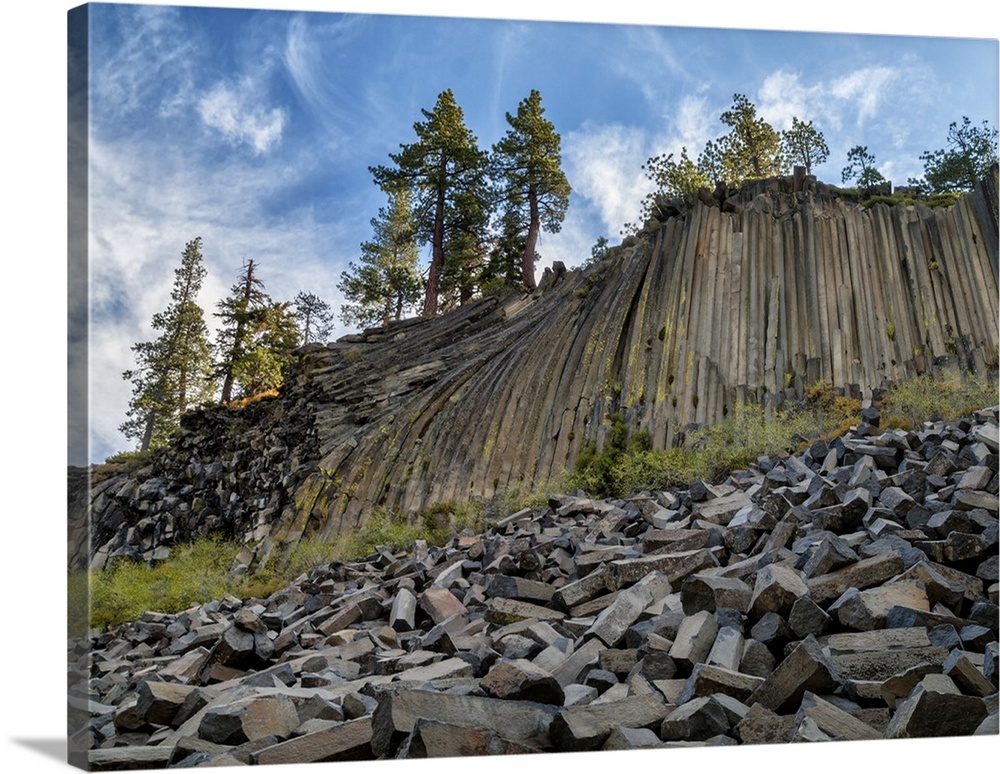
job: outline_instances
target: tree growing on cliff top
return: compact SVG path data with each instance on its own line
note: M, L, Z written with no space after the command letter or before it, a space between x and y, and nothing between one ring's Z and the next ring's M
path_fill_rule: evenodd
M206 273L201 252L201 237L186 243L180 267L176 271L170 302L165 310L154 315L150 324L161 333L154 341L136 343L132 348L136 358L136 368L125 371L123 377L133 383L133 389L126 420L119 429L127 437L137 440L141 451L162 446L179 425L180 417L185 411L212 398L211 349L203 311L196 300Z
M821 132L815 128L812 121L804 122L793 116L791 128L781 133L782 145L787 158L792 164L800 164L805 167L806 175L811 174L813 165L825 163L829 155L829 149Z
M516 115L506 113L506 120L510 127L502 139L493 146L492 167L500 189L500 199L510 208L521 209L526 229L520 261L521 282L528 289L535 289L534 267L538 237L541 229L553 234L559 231L567 211L571 189L561 165L561 139L553 124L545 118L539 91L533 89L519 105Z
M849 150L847 156L847 164L842 171L842 183L854 182L857 187L867 191L887 181L875 166L875 156L868 151L867 146L858 145Z
M465 125L463 113L450 89L440 93L433 111L421 110L425 120L414 124L417 140L409 145L402 145L399 153L389 154L394 166L378 166L369 168L375 183L389 194L401 188L410 189L418 241L431 244L431 261L426 282L423 309L425 317L437 314L442 275L445 270L447 239L456 231L448 221L458 212L453 204L462 196L471 196L481 201L483 208L489 209L485 175L487 156L478 147L476 138Z
M695 192L700 188L712 186L709 171L689 157L687 148L683 147L679 158L675 161L673 153L651 157L643 166L647 178L656 185L656 189L647 195L643 203L644 218L652 214L656 199L661 197L672 198Z
M987 176L992 166L998 164L997 138L999 133L995 127L991 129L985 120L978 126L973 125L968 117L963 116L962 123L952 122L949 126L946 148L926 152L919 157L924 162L925 180L911 180L910 183L926 189L928 193L955 193L972 190L978 182Z
M340 316L345 325L363 327L388 324L412 312L420 300L423 288L423 282L418 266L417 228L410 205L410 190L403 187L389 190L389 207L379 209L378 216L370 221L374 238L361 244L361 255L358 263L351 262L347 270L342 273L338 288L348 301L341 307Z
M301 291L294 297L294 312L299 328L299 338L302 344L325 340L329 335L331 330L332 316L330 305L314 293Z
M720 116L721 122L730 127L730 132L717 140L714 146L718 153L718 165L726 183L737 185L749 179L761 179L784 174L787 166L780 135L770 124L757 115L756 107L744 94L734 94L733 105ZM705 161L703 168L711 165Z
M256 263L252 259L245 263L237 281L231 288L230 295L218 303L216 315L221 321L216 347L218 358L216 365L216 376L222 380L221 402L230 402L238 388L240 396L246 397L280 387L293 350L298 346L299 338L294 315L289 302L276 302L266 293L263 282L258 275Z

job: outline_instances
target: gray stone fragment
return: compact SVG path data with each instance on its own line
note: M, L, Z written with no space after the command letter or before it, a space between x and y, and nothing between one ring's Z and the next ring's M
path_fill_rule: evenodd
M409 631L414 629L416 624L417 598L408 588L401 587L396 592L389 615L389 625L397 631Z
M824 633L830 624L831 618L826 612L808 597L802 597L794 602L788 617L788 625L798 638L803 638L809 635L819 636Z
M662 746L662 741L653 730L646 728L613 728L601 750L625 750L657 748Z
M795 601L809 594L809 589L794 569L780 565L772 564L762 568L757 574L750 606L752 614L758 618L769 612L787 615Z
M552 675L522 658L515 661L499 661L493 665L489 672L479 683L488 696L493 696L499 699L515 699L525 701L531 701L562 706L565 697L562 687Z
M372 717L372 751L377 756L391 756L413 729L418 719L423 718L465 727L485 729L503 729L504 738L532 747L549 745L549 726L558 709L553 706L530 702L458 695L421 690L403 690L384 696Z
M741 630L727 626L719 629L714 643L706 658L705 663L723 667L738 672L744 651L745 640Z
M553 719L549 731L556 749L560 751L582 751L599 749L607 739L614 727L657 729L670 709L656 694L645 694L601 704L592 704L564 709Z
M678 631L675 641L669 652L671 658L686 670L690 670L694 665L705 661L714 643L718 630L718 626L712 614L708 610L686 618Z
M703 696L681 704L670 712L660 726L660 738L665 741L703 741L715 736L728 733L731 725L724 708L710 696Z
M854 741L880 739L883 734L827 700L810 692L805 692L796 717L797 726L805 719L811 720L820 731L832 739Z
M815 638L810 635L797 645L778 665L753 692L745 702L749 705L758 702L768 709L779 712L796 708L805 692L822 693L834 689L839 682L840 678L832 663L824 655Z
M326 727L264 748L253 753L250 757L253 764L265 765L274 764L291 764L369 759L373 757L371 749L372 722L370 716L342 723L333 722Z
M692 615L703 610L713 612L719 608L732 608L744 614L749 610L752 590L748 585L738 578L730 578L704 573L697 573L687 578L682 584L680 593L682 605L686 614Z
M987 706L980 697L962 695L949 677L939 674L929 674L920 681L903 702L897 704L896 710L884 733L886 739L899 738L957 736L972 735L988 714Z
M428 758L448 758L490 755L508 755L540 752L538 748L505 739L500 731L489 729L472 728L433 720L420 719L416 723L413 730L400 749L397 757L403 759Z

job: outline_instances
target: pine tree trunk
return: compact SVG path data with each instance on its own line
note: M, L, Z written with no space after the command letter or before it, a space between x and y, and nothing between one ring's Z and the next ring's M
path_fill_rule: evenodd
M227 360L225 370L225 377L222 389L221 402L225 403L231 401L234 384L234 362L236 358L236 354L242 346L245 330L245 319L240 318L237 322L232 349ZM246 279L244 289L244 310L248 308L252 290L253 276L253 260L248 263Z
M442 170L442 182L439 188L435 209L435 215L432 242L432 259L429 269L423 313L425 317L432 317L436 315L441 272L444 264L443 238L444 232L444 216L445 194L443 182L443 168ZM442 169L444 166L444 159L442 158Z
M522 259L522 281L527 289L532 290L536 287L534 270L535 250L539 229L540 221L537 196L533 188L529 192L529 210L530 216L529 227Z
M149 449L152 439L155 422L156 413L155 410L149 412L146 423L139 451L143 452Z

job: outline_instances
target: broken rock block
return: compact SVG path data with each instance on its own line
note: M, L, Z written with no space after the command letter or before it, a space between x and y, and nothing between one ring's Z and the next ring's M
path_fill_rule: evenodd
M640 582L620 592L616 598L601 612L587 633L597 637L609 647L615 647L623 638L627 630L654 601L666 597L670 592L670 582L658 571L648 573Z
M906 699L897 705L896 710L884 733L884 738L942 737L972 735L989 713L985 702L981 697L963 695L949 676L941 674L928 674L915 686Z
M686 617L678 630L676 638L669 652L670 657L680 666L689 671L697 664L705 661L715 641L718 631L718 625L713 615L707 611L703 611L694 615Z
M198 689L194 686L146 680L140 683L137 690L137 699L136 711L144 720L146 724L172 726L178 711L190 694Z
M915 581L898 581L862 591L852 588L847 591L828 608L829 615L836 617L840 624L846 628L862 631L885 628L887 624L887 615L895 608L906 608L924 612L930 612L930 604L923 584Z
M681 586L681 601L685 613L691 615L704 610L712 612L719 608L730 608L745 613L749 610L753 591L746 583L737 578L729 578L707 573L698 573L688 577Z
M391 756L412 731L418 719L422 718L469 728L502 729L506 739L531 747L544 747L549 745L549 727L559 708L532 702L505 700L475 696L466 696L423 690L403 690L395 693L387 693L381 700L372 717L372 751L377 756Z
M523 659L509 661L497 661L479 684L486 694L495 698L530 701L558 706L562 706L565 699L563 688L550 673Z
M680 704L667 715L660 727L660 736L663 741L703 741L716 736L727 734L732 725L724 707L711 696L703 696Z
M734 734L743 744L765 744L788 743L795 728L795 715L780 715L758 704L753 704L746 716L737 723L734 729Z
M345 722L332 722L325 728L298 736L254 752L251 756L251 762L255 764L292 764L349 760L362 760L371 758L371 716Z
M552 721L549 731L553 743L558 751L584 751L600 749L615 727L658 729L664 718L671 709L655 692L609 702L573 707L560 711Z
M750 604L751 614L758 618L771 611L785 617L798 599L809 595L809 588L794 569L783 565L771 564L758 571Z
M823 653L815 637L810 635L798 644L792 650L750 695L745 703L751 705L758 703L776 712L789 711L797 708L805 692L822 693L834 690L840 681L839 675L831 662Z
M809 579L806 583L809 597L818 604L837 599L847 590L853 587L862 590L881 584L904 571L904 563L902 557L894 552L885 552L859 561L832 572Z
M497 730L473 728L433 720L419 719L398 752L397 757L403 759L522 754L540 752L539 749L506 739Z
M880 739L883 735L875 729L829 701L811 692L806 692L795 718L797 728L805 719L811 720L820 731L835 740L855 741Z
M211 742L227 745L236 745L271 736L281 739L287 738L300 724L297 709L288 696L258 696L236 701L209 709L202 718L198 727L198 737Z

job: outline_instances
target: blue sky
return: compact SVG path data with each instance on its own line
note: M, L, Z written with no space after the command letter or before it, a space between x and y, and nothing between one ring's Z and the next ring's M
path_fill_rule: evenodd
M830 145L830 160L814 170L821 179L838 184L848 148L866 144L886 177L898 184L923 171L918 154L944 145L948 124L964 115L997 126L997 42L990 40L673 27L658 24L486 19L284 11L274 2L269 10L109 4L92 5L90 167L92 460L131 447L117 432L131 394L120 373L132 364L131 343L155 336L148 323L153 313L164 308L184 243L200 235L209 273L200 300L208 313L237 277L244 258L253 258L272 297L289 300L300 290L311 290L339 308L339 276L371 233L369 222L386 200L367 171L414 138L413 123L450 87L484 150L506 131L505 117L534 88L540 90L547 116L562 135L563 164L574 193L563 230L540 240L541 268L555 260L578 266L600 235L616 239L624 222L635 220L648 185L641 168L647 157L687 146L693 154L724 131L718 116L743 92L778 130L789 126L792 116L815 121Z
M33 655L57 664L65 656L63 616L51 612L65 600L63 545L65 538L64 442L66 435L66 317L60 309L66 294L66 11L78 3L71 0L35 0L13 6L0 30L0 69L7 111L0 127L4 148L6 280L0 314L7 378L2 381L7 470L5 539L13 549L3 564L5 587L21 589L30 578L33 602L24 607L33 633ZM508 0L503 4L472 4L465 0L261 0L256 7L456 15L488 15L512 18L691 26L934 35L998 39L998 21L956 6L956 13L866 0L839 0L835 5L788 0L651 3L647 0L617 0L613 3L567 3L555 0ZM158 295L103 337L95 337L93 383L94 427L114 430L124 413L128 389L119 376L131 342L144 338L152 306L164 303L172 269L191 230L207 223L213 210L242 212L246 206L209 208L191 206L204 220L179 216L167 196L145 222L134 217L147 193L128 187L130 160L119 158L122 186L118 198L121 221L134 222L135 244L125 243L120 261L144 261L145 282L159 287ZM1000 736L940 739L901 744L791 745L670 751L670 762L678 766L735 765L750 771L772 771L777 760L793 769L806 766L816 774L872 769L930 771L954 766L956 760L996 759ZM15 771L64 772L65 713L53 710L52 701L66 690L61 670L24 669L23 637L5 638L2 663L12 665L4 674L20 710L8 718L0 749ZM961 68L951 62L929 62L941 75L929 92L935 99L965 83L996 111L996 54L984 64ZM242 230L236 224L228 229L203 233L217 288L228 286L243 245L229 239ZM912 129L931 132L927 147L938 147L948 124L963 111L943 102L940 119L907 119ZM714 49L680 62L707 82L730 53ZM662 750L603 754L611 765L662 767ZM279 289L276 259L256 250L273 292ZM460 772L459 762L413 762L410 770ZM807 50L782 58L787 70L798 71L815 61ZM642 71L654 73L654 63L623 45L617 55L631 58ZM758 74L755 81L721 86L719 101L739 87L753 95L763 78ZM476 767L497 774L509 767L509 760L482 758ZM839 73L864 63L847 54L829 65ZM228 187L217 179L201 197L221 197ZM235 0L189 0L192 5L246 5ZM110 436L93 456L125 446ZM888 68L899 64L896 56L867 55ZM554 112L557 95L543 84L545 104ZM176 181L160 190L183 202ZM662 74L651 74L649 85L666 91ZM456 92L468 112L477 95ZM302 772L300 766L275 766L272 774ZM340 240L346 253L360 240L349 235ZM138 298L136 272L126 272L131 291ZM548 256L556 242L549 236L539 248ZM344 764L345 770L368 771L369 764ZM656 110L660 117L677 114L664 104ZM218 155L236 154L224 144L217 143ZM482 141L492 142L487 129L476 127ZM897 90L892 88L884 103L893 107ZM541 771L546 762L527 762L528 769ZM418 115L401 118L405 132ZM374 211L356 215L364 226ZM290 223L284 233L299 234L301 229ZM195 126L200 116L189 108L190 122ZM323 293L319 275L310 284ZM569 128L558 126L567 145ZM329 240L326 232L314 239L319 244ZM521 94L502 110L512 110ZM622 198L632 205L639 195ZM402 87L394 89L403 105ZM582 192L581 179L570 181ZM611 120L625 125L625 115ZM880 161L889 154L878 147Z

